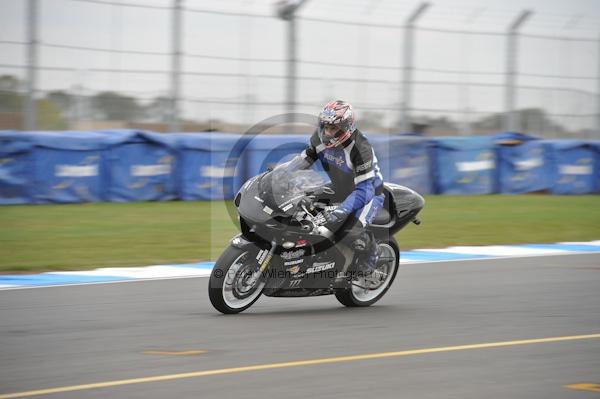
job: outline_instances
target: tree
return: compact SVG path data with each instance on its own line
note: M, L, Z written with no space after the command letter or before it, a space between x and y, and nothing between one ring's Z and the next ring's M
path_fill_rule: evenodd
M47 93L46 98L49 101L59 110L63 117L67 117L70 111L73 104L73 99L72 95L67 92L60 90L52 91Z
M36 101L36 106L38 121L38 128L44 130L64 130L68 128L66 121L62 117L58 109L53 102L47 99L44 99Z
M125 96L115 92L102 92L92 97L92 107L99 113L101 118L109 120L122 120L124 121L133 120L143 115L143 107L141 107L133 97Z
M0 90L5 91L13 91L15 92L20 90L22 83L17 77L10 75L4 75L0 76Z
M546 131L563 132L565 131L564 127L550 120L548 116L544 110L539 108L526 108L516 111L520 122L521 130L524 132ZM483 118L473 123L474 128L479 130L498 131L504 129L504 120L506 116L506 113L498 113Z
M410 133L420 135L432 134L437 135L441 135L456 134L457 129L456 126L456 122L446 116L433 117L424 115L420 116L418 115L414 115L411 121L409 132L403 132L406 133ZM397 121L397 128L400 129L400 121Z
M144 111L146 118L152 121L159 122L167 122L169 118L171 107L172 100L168 97L164 96L158 96L153 99L149 104L144 107Z
M562 132L566 131L564 127L552 121L543 109L535 108L529 108L525 109L519 110L520 122L523 132L540 132L545 131Z
M20 93L23 83L17 77L9 75L2 75L0 78L0 112L5 112L22 113L24 101L23 97ZM59 109L51 99L45 98L35 101L38 128L45 130L62 130L67 128L67 124L60 114ZM49 96L48 96L58 100L58 96ZM22 119L22 116L16 116L17 119ZM68 94L63 93L65 97Z
M14 76L8 75L2 75L0 78L0 112L21 112L23 107L23 99L19 92L21 85L20 80Z

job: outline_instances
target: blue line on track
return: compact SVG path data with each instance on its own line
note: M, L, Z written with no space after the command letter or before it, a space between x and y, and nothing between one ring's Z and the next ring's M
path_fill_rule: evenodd
M90 271L90 275L80 272L73 274L52 273L12 275L0 275L0 288L12 288L93 283L135 280L139 278L147 279L148 273L141 273L144 277L135 277L135 273L131 273L133 277L94 275L94 271ZM481 259L491 258L492 256L476 254L423 250L401 252L401 260L417 262ZM589 245L584 243L578 244L537 244L511 245L515 248L528 248L542 250L561 250L567 253L600 252L600 245ZM162 265L160 266L180 269L172 276L182 276L181 269L212 270L215 262L200 262L194 263L171 265ZM160 268L162 272L158 274L159 278L169 278L164 273L164 268ZM189 274L198 275L198 272Z
M537 249L560 250L570 251L589 252L600 252L600 246L587 245L577 244L528 244L524 245L516 245L517 247L532 248Z
M200 269L212 270L215 262L198 262L200 263L180 264L172 265L168 265L168 266L189 268Z
M400 253L400 258L405 260L416 261L430 261L453 260L482 259L489 258L489 256L483 255L467 254L453 253L439 252L417 251L408 251Z
M34 286L61 285L115 281L130 280L130 278L115 276L96 276L74 275L65 275L61 274L43 273L45 274L25 275L0 275L0 285Z

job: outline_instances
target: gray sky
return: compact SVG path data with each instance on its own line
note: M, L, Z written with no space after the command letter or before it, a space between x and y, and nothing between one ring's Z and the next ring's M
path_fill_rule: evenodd
M418 27L488 32L492 35L470 35L420 30L417 35L414 79L421 83L414 86L415 115L449 115L456 119L464 118L464 109L468 108L471 120L503 109L506 36L500 35L521 10L528 8L535 12L521 31L527 35L563 36L594 39L600 39L600 1L594 0L435 0L418 23ZM397 118L402 47L402 30L387 25L400 25L420 2L393 0L311 0L300 10L299 33L299 60L370 66L383 68L357 68L300 63L297 71L303 78L299 83L299 111L314 113L325 100L333 97L346 99L354 104L359 112L383 112L388 123ZM285 97L285 81L263 75L285 76L286 23L274 18L255 18L185 11L183 50L187 54L276 60L273 62L184 57L183 69L188 72L213 74L208 76L184 75L182 80L185 116L196 119L217 118L250 123L284 111L283 106L266 105L247 108L241 105L211 104L209 100L241 101L248 93L264 103L282 103ZM125 7L74 0L41 0L40 35L42 43L164 53L170 53L170 10ZM592 114L597 112L599 46L598 41L564 41L522 37L518 70L524 74L567 75L578 79L562 79L551 77L520 76L518 83L529 88L519 90L519 107L543 107L555 114ZM168 71L171 63L168 55L143 55L80 51L41 46L39 63L45 67L69 67L76 71L40 71L41 90L70 89L81 84L88 93L114 89L147 99L168 92L169 80L168 74L118 73L97 72L93 69L112 69ZM184 7L190 9L273 15L273 0L184 0ZM25 41L25 0L0 0L0 41ZM0 65L25 65L25 47L0 42ZM575 128L593 127L593 116L557 119ZM168 7L170 0L113 0L111 2ZM366 23L379 26L360 26L319 22L312 19ZM2 66L0 73L23 76L24 70ZM431 71L439 69L469 71L465 74ZM220 73L245 75L240 77L213 75ZM536 87L553 87L561 90L541 90ZM356 79L373 80L369 82L351 82Z

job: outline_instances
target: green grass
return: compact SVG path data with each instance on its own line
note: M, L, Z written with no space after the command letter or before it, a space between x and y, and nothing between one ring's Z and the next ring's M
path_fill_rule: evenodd
M25 272L82 269L106 266L126 266L168 263L181 263L215 259L237 230L224 202L169 202L165 203L90 204L26 206L0 206L0 272ZM429 196L420 217L424 223L420 226L410 225L397 235L402 249L446 247L452 245L472 245L534 243L595 240L600 239L600 196L582 196L568 197L537 195L499 196Z

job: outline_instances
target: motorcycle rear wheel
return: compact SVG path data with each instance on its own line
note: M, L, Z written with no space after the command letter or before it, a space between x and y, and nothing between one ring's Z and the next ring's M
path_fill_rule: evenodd
M375 303L383 297L392 284L396 276L399 265L399 247L394 237L388 241L380 242L378 244L380 256L376 270L376 276L380 276L380 284L371 289L372 281L360 275L354 275L349 288L335 293L337 300L342 304L348 307L366 307Z
M234 314L242 312L248 308L258 300L264 288L266 282L262 276L252 282L252 275L257 271L259 266L256 260L256 255L259 250L252 247L243 249L231 246L229 246L222 254L216 262L211 274L209 281L208 292L211 303L215 309L225 314Z

